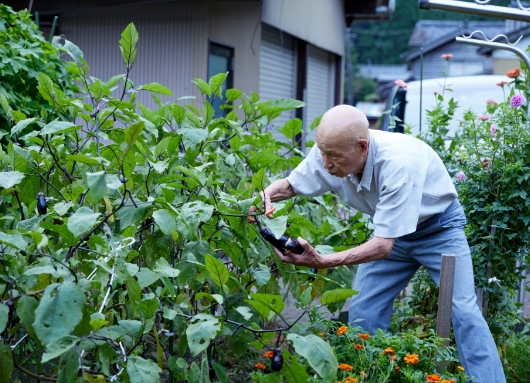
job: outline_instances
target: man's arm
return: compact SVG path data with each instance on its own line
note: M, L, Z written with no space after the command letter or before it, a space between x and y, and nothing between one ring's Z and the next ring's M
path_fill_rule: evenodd
M284 255L276 249L275 250L277 255L285 262L301 266L305 266L320 269L335 267L343 265L348 265L359 264L387 258L391 252L395 239L393 238L386 238L374 236L371 240L357 247L336 253L330 254L323 256L318 253L308 242L301 238L298 238L298 242L301 244L305 251L301 254L296 254L288 250Z

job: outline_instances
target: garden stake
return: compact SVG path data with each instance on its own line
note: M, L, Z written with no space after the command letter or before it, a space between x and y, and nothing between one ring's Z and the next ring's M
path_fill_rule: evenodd
M441 270L440 275L440 290L438 304L437 323L436 332L437 336L444 338L450 338L450 332L452 308L452 303L455 269L456 258L454 255L442 254Z

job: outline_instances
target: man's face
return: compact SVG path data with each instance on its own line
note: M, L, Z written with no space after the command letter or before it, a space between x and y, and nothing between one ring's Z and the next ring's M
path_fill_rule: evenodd
M356 141L358 142L347 144L341 142L326 140L319 140L318 145L321 153L325 168L331 175L342 178L347 176L353 173L358 174L362 174L365 165L367 148L366 140L361 139Z

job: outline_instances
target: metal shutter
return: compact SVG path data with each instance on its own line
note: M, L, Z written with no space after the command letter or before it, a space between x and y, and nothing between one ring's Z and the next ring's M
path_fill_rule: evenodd
M305 113L305 117L304 128L308 129L315 117L322 115L330 108L334 105L335 69L333 55L327 51L311 45L309 51L309 58L307 74L307 105ZM306 141L316 141L316 129L306 135Z
M294 99L296 94L295 45L295 39L290 35L284 32L280 34L280 30L262 23L262 32L260 52L260 89L259 94L261 100L273 100L281 98L289 98ZM285 136L275 130L283 126L286 121L295 117L294 110L284 112L272 122L274 128L271 130L276 138L286 142Z

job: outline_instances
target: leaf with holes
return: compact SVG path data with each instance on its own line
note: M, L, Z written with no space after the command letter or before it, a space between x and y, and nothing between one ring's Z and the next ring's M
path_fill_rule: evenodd
M199 314L191 319L191 323L186 330L186 334L191 354L194 356L205 350L209 345L210 341L213 340L221 329L221 324L218 319L208 314Z
M70 281L66 281L61 284L57 283L52 284L46 287L41 300L35 312L35 320L33 327L37 336L44 346L49 345L53 340L61 338L70 334L75 328L82 318L82 309L86 301L85 295L75 283Z

